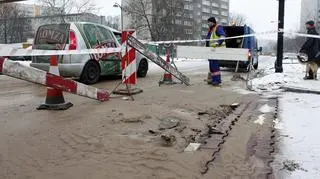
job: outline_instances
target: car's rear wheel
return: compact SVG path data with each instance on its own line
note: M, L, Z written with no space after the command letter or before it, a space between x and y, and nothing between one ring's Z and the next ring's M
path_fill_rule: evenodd
M137 72L138 77L146 77L148 69L148 63L146 59L142 59L139 64Z
M253 66L256 71L258 68L258 60L257 63L254 65Z
M87 62L82 72L80 79L81 82L85 84L94 84L98 82L100 75L100 67L98 63L98 62L92 60Z

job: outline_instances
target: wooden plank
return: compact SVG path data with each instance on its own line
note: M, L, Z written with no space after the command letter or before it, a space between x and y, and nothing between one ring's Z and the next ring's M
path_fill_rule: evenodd
M248 61L248 57L249 49L235 48L215 48L209 47L189 46L177 46L177 57L180 58L204 59L214 59L218 60L237 61Z

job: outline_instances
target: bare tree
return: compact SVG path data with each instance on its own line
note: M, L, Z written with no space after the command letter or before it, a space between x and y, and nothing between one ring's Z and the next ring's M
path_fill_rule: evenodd
M46 9L44 13L44 15L51 16L57 15L61 17L61 22L65 22L65 15L72 13L79 13L77 14L86 13L96 13L100 10L92 0L38 0L41 6L42 6Z
M26 11L23 9L18 7L17 4L0 4L0 22L1 20L0 27L0 36L4 43L14 43L21 42L26 40L26 33L31 27L30 23L27 22L26 15Z
M75 7L75 12L78 13L98 13L98 10L99 12L101 8L97 7L97 5L91 0L80 0L76 1L76 3L74 7Z
M131 22L130 27L138 30L138 34L146 34L147 31L152 40L164 40L173 39L177 33L181 33L181 29L176 24L176 18L178 13L183 14L183 0L160 0L162 1L156 0L133 0L126 4L123 5L123 9L128 17L131 17Z
M235 13L230 13L229 19L229 23L233 23L237 26L241 26L246 24L247 19L246 18L243 14Z
M118 29L119 31L120 27L120 16L107 16L106 21L106 25L115 29Z

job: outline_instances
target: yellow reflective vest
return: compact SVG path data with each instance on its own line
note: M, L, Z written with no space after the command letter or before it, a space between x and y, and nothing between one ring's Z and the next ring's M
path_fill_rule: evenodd
M210 47L215 47L213 48L220 47L224 47L225 49L226 45L225 40L223 40L222 44L218 46L216 45L217 41L216 39L218 39L222 37L224 36L222 36L220 37L216 35L216 30L217 32L218 25L216 25L213 29L211 34L210 41Z

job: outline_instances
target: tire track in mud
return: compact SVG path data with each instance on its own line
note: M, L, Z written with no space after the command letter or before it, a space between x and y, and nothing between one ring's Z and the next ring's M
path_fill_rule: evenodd
M234 112L224 119L220 119L213 127L218 130L222 134L213 134L206 142L206 144L200 148L210 151L212 157L204 163L200 171L202 175L208 175L209 169L211 175L217 170L211 171L211 167L217 168L221 167L228 168L224 170L232 172L228 174L221 174L221 177L227 175L234 175L246 177L273 178L273 173L271 165L273 161L273 155L275 151L275 138L276 132L274 128L274 121L278 116L279 102L278 98L268 98L264 101L254 100L240 105ZM263 104L272 105L272 110L266 113L258 110L258 106L262 106ZM252 121L257 119L259 115L267 116L263 124L259 125ZM239 149L241 151L226 154L233 146L237 148L237 145L241 145ZM232 160L230 160L221 162L221 157L228 157L232 156ZM239 143L235 140L239 134L241 139ZM227 142L229 137L233 137L231 141ZM233 165L232 161L238 161ZM237 132L244 132L243 135ZM237 142L236 144L231 144L233 142ZM250 171L242 170L243 169L251 170ZM216 159L219 155L219 160ZM214 167L216 163L218 166ZM222 152L224 156L221 156Z
M214 162L214 161L221 150L222 149L222 145L226 142L226 137L228 137L233 125L237 122L242 115L249 106L250 102L249 104L247 103L248 104L243 104L239 106L236 110L224 119L219 119L213 126L213 128L217 129L223 134L216 136L218 135L211 136L211 137L207 142L206 146L205 146L201 148L212 149L214 150L211 159L205 163L205 165L201 172L202 176L208 172L210 163Z

